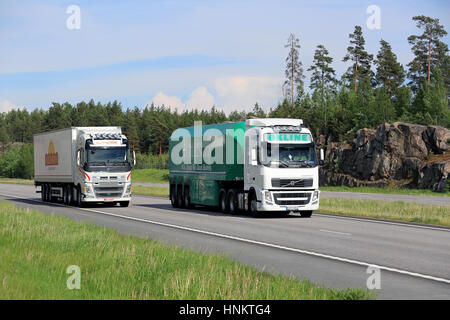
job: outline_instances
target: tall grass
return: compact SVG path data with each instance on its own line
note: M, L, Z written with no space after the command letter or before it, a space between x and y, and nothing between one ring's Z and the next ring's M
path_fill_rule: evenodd
M209 255L164 245L156 241L121 235L115 231L92 225L75 222L67 218L20 209L7 202L0 202L0 299L368 299L374 297L368 291L359 289L336 290L316 285L306 280L298 280L291 277L272 275L233 261L221 255ZM69 276L66 272L68 265L78 265L81 271L81 289L69 290L66 285Z

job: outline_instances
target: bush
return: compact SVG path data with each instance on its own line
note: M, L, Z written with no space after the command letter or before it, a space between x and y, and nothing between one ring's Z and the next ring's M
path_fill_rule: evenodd
M32 144L25 144L22 146L17 146L13 147L4 153L0 157L0 176L2 177L13 178L32 179L34 174L33 146Z
M169 167L169 159L168 154L164 154L158 155L148 154L136 153L136 169L168 169Z

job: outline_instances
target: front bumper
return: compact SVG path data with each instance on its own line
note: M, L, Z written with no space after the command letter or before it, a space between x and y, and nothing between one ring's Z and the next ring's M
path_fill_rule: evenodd
M260 200L258 203L258 211L311 211L318 210L319 207L320 191L318 190L311 191L311 190L306 191L302 190L290 190L292 191L262 191ZM267 192L271 195L267 197Z

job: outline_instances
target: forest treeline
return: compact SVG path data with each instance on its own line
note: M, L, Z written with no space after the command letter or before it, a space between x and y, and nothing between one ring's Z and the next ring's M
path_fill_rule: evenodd
M447 45L441 40L447 33L439 20L424 16L417 16L412 18L420 32L408 38L414 58L406 67L400 64L389 43L381 39L379 52L375 55L367 53L361 26L355 26L353 33L349 34L349 44L346 55L340 58L350 66L339 80L333 67L333 59L324 45L319 44L315 51L313 64L307 68L311 75L309 90L304 87L305 76L301 60L300 42L296 36L291 34L286 45L289 51L286 61L284 96L279 104L265 111L256 103L251 112L244 111L248 106L227 114L213 106L207 111L194 110L179 112L163 105L127 108L117 101L103 103L92 101L82 101L76 104L54 102L48 109L14 110L0 114L0 152L13 142L31 143L35 133L73 126L121 126L137 152L162 155L168 151L168 137L176 128L193 125L194 121L201 121L205 124L244 120L251 117L280 117L301 118L316 136L323 134L334 141L351 140L357 130L364 127L373 128L384 122L404 121L414 123L450 127L449 94L448 90L450 62Z

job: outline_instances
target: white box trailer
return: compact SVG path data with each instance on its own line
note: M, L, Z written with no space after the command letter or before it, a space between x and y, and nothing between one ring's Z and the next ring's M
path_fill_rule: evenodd
M130 148L126 136L122 134L120 127L72 127L38 134L34 135L34 151L35 185L40 187L41 196L44 201L53 201L60 198L67 204L74 202L80 206L87 202L119 203L124 206L128 206L131 196L131 163L135 161L134 152L130 153Z

